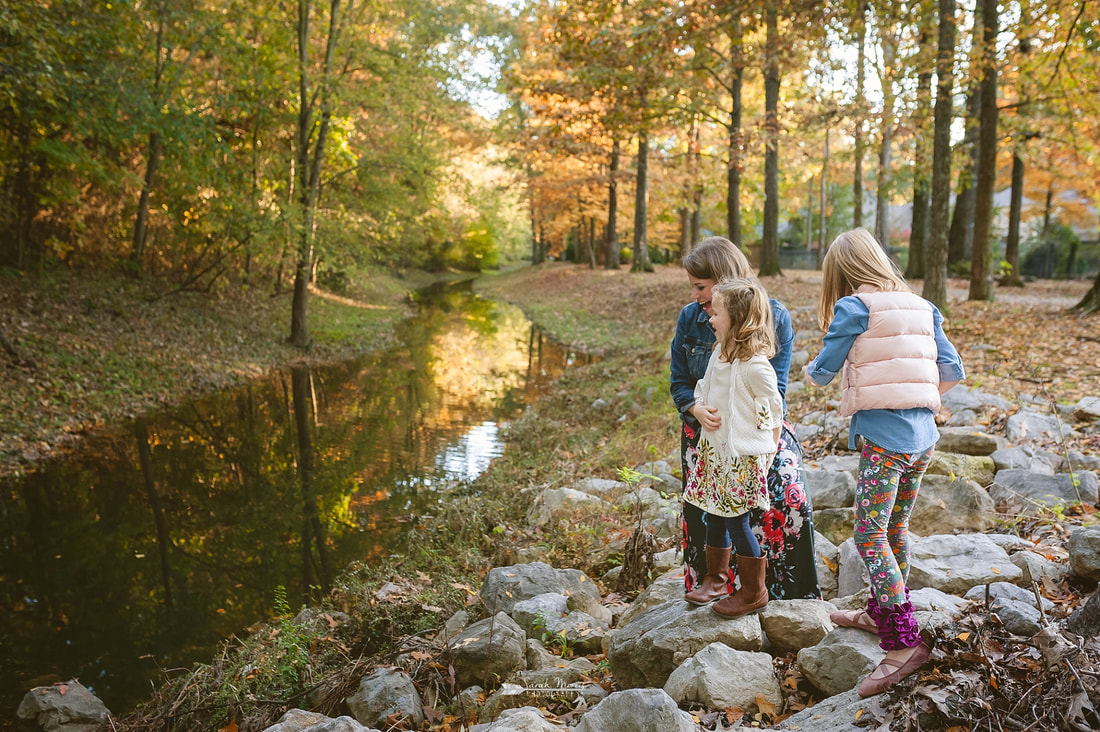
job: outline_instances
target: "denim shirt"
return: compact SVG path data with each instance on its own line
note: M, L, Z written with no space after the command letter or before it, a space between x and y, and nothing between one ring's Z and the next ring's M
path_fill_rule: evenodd
M939 434L933 411L925 408L906 409L872 409L855 412L849 426L849 449L856 449L856 436L861 436L882 448L896 452L908 454L921 453L938 442ZM806 367L806 373L818 385L827 385L842 369L853 343L868 327L869 309L857 296L846 296L839 299L834 307L834 317L824 338L822 351ZM959 381L965 378L965 371L959 354L942 329L943 316L933 304L934 335L937 347L937 363L941 381Z
M689 410L695 403L694 389L696 384L704 375L716 338L707 313L699 303L692 302L682 308L671 347L670 392L683 421L692 427L698 427L698 422ZM769 360L776 374L778 388L784 403L793 348L794 334L790 314L784 305L774 299L770 299L775 330L777 351L774 356Z

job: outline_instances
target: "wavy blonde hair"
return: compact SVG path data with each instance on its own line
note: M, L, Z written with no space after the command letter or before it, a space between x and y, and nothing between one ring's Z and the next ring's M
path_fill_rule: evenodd
M742 251L726 237L714 236L701 240L683 259L683 266L690 276L697 279L708 279L717 282L724 278L749 278L753 276L750 264Z
M725 309L732 323L724 341L718 344L723 361L745 360L760 353L769 359L776 352L775 332L772 311L767 292L757 280L746 278L727 278L719 281L712 290L712 307Z
M882 291L911 291L903 276L870 232L863 228L856 228L838 235L830 245L823 260L823 282L818 312L821 329L827 330L832 319L834 306L841 297L852 295L860 286L869 285Z

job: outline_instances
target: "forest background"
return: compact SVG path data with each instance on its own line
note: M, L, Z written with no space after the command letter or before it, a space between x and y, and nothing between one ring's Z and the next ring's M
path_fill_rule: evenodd
M492 269L556 257L612 269L651 270L654 262L673 261L708 233L728 235L747 250L762 277L817 266L831 237L857 224L870 227L929 299L947 309L947 276L969 277L969 300L991 300L994 281L1017 286L1029 276L1091 277L1099 260L1100 16L1094 4L1069 2L880 2L872 0L753 2L638 0L634 2L439 2L358 0L100 2L1 0L0 10L0 344L6 357L5 427L45 410L53 415L45 430L81 430L81 421L64 418L100 387L66 376L91 361L110 370L111 321L140 303L206 303L212 321L196 325L195 341L215 332L216 309L257 308L255 318L301 354L333 344L342 332L317 296L369 302L378 292L398 304L409 273ZM43 314L72 322L86 319L104 332L75 351L34 330ZM143 335L147 357L122 382L162 381L155 334ZM1098 307L1095 285L1079 304L1087 312ZM7 444L6 457L27 447Z

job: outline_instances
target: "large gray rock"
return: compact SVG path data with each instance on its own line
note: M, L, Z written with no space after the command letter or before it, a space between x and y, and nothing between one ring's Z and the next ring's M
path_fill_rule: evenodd
M985 586L973 588L964 595L967 600L983 604L988 600L988 608L997 613L1008 632L1030 638L1040 631L1044 624L1044 615L1039 612L1041 607L1044 614L1054 608L1054 603L1040 596L1041 603L1037 605L1035 594L1032 590L1004 582L996 582Z
M999 470L989 490L990 497L998 504L1003 502L1016 506L1026 515L1035 515L1043 506L1070 505L1078 503L1078 495L1083 503L1096 504L1098 497L1098 483L1096 475L1089 471L1044 475L1021 469Z
M575 728L575 732L696 732L699 728L688 713L679 709L676 703L663 689L657 688L622 690L611 694L585 715Z
M979 412L990 409L1008 410L1012 404L1005 399L958 384L941 396L941 403L953 412L968 410Z
M954 478L944 474L928 474L922 479L917 499L914 503L910 519L910 530L918 534L927 535L942 533L949 533L955 530L966 531L983 531L993 527L997 520L994 502L987 491L976 482L962 477Z
M797 664L804 677L818 689L828 696L842 693L854 688L862 677L873 670L885 656L885 652L879 647L877 636L862 630L846 628L836 628L815 646L802 649L797 655Z
M560 518L569 518L577 508L597 511L609 509L611 504L599 497L570 488L547 488L540 493L528 510L527 515L527 520L530 525L539 526L547 524Z
M1021 469L1040 474L1053 475L1062 468L1063 458L1056 453L1031 445L1025 444L999 449L990 456L994 462L995 471Z
M855 519L855 507L814 510L814 520L815 530L824 536L833 544L840 545L847 539L852 538Z
M1037 441L1060 441L1077 435L1075 430L1055 415L1046 414L1026 409L1022 409L1007 419L1005 429L1008 440L1013 443L1021 442L1026 440Z
M419 727L424 719L422 701L410 677L397 669L380 668L360 680L359 687L355 693L346 698L345 702L353 717L364 726L384 726L387 722L387 718L404 721L414 727Z
M501 612L473 624L450 639L447 644L457 679L461 686L467 686L475 683L487 688L496 686L516 671L524 667L526 662L526 634L506 613Z
M714 643L701 650L674 670L663 688L677 703L698 702L711 709L738 707L750 714L760 711L757 702L760 697L778 711L782 711L783 697L779 682L776 677L771 654L734 650L720 643Z
M99 698L76 680L69 681L48 686L35 687L25 694L16 712L17 719L33 721L43 732L90 732L95 729L109 718L110 712Z
M1071 533L1067 543L1067 548L1069 552L1069 566L1074 573L1090 581L1100 581L1100 527L1095 526L1077 528Z
M1010 561L1006 552L992 540L983 534L947 535L940 534L916 539L911 542L911 566L908 585L912 589L933 587L946 593L960 595L977 585L1000 581L1017 582L1022 580L1022 571Z
M570 608L583 610L595 615L600 604L600 592L589 577L580 571L573 569L556 569L542 562L528 563L495 568L490 571L480 589L480 598L491 613L500 612L511 613L515 603L546 593L556 592L570 598Z
M992 483L996 470L995 458L988 456L976 456L945 452L937 450L933 455L925 474L947 476L974 481L980 486L985 487Z
M824 599L829 600L837 596L837 578L839 566L839 552L837 546L832 542L815 530L814 543L816 558L816 565L820 590Z
M869 586L869 574L866 565L855 546L854 539L848 538L838 548L838 570L837 593L838 597L844 597L856 594Z
M286 712L277 723L266 728L262 732L379 732L374 728L369 728L348 716L341 716L337 718L331 718L319 713L296 709L291 709Z
M797 730L801 732L821 731L836 732L866 732L871 728L857 722L865 722L871 718L878 704L877 697L861 698L853 687L852 689L825 699L785 719L774 729L783 730Z
M547 720L541 710L533 706L525 706L520 708L503 710L497 719L488 723L478 724L470 727L470 732L559 732L562 728Z
M837 609L833 604L822 600L802 599L792 600L772 600L758 613L765 633L775 647L784 652L795 651L817 644L834 626L828 615Z
M835 508L848 508L854 505L856 483L855 478L850 471L827 470L819 468L805 467L805 474L806 488L811 497L813 507L817 510Z
M652 607L613 633L608 644L608 659L617 684L623 688L662 687L672 672L685 660L714 641L738 650L759 651L763 648L764 636L758 616L750 614L736 619L723 618L712 611L709 606L695 608L681 599Z
M980 456L987 456L998 450L1007 446L1006 440L1002 437L988 433L972 427L942 427L940 431L940 438L937 444L937 450L944 452Z
M1100 397L1094 396L1086 396L1079 400L1072 409L1072 413L1075 419L1082 421L1092 421L1100 419Z

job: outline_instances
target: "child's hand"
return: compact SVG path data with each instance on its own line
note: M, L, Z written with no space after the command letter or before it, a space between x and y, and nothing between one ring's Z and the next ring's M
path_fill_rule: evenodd
M721 418L716 407L711 407L697 402L691 409L692 413L703 428L709 431L717 431L721 426Z

